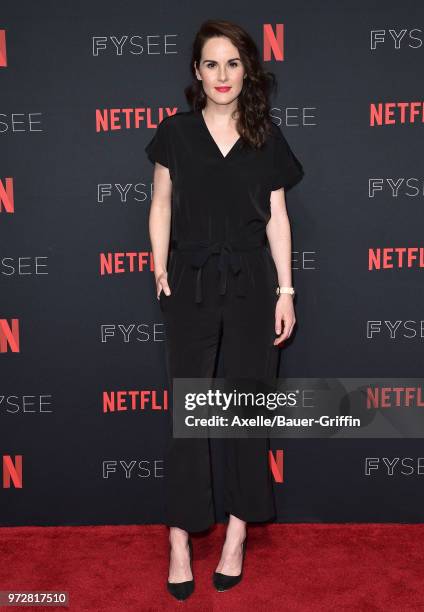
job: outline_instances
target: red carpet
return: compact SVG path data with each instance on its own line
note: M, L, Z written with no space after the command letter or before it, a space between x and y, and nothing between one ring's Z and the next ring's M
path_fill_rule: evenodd
M68 590L71 611L134 612L163 610L230 611L249 609L260 611L394 611L399 612L424 610L423 549L424 525L394 524L270 524L264 527L250 525L243 581L229 592L219 593L214 590L210 577L219 560L225 526L219 523L207 534L192 536L194 565L195 591L186 602L176 602L166 590L168 559L168 530L163 526L39 527L13 527L1 528L0 590ZM67 610L59 607L31 607L26 610Z

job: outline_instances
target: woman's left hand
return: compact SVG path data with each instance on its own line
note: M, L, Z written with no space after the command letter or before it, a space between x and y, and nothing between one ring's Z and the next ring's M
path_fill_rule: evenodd
M275 333L280 335L274 341L274 345L279 345L285 340L290 337L296 321L292 295L288 294L281 294L278 299L275 312ZM283 333L282 330L282 321L283 323Z

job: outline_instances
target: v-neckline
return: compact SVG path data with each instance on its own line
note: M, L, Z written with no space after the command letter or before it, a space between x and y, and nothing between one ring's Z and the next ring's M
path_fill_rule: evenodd
M219 152L221 159L226 160L234 150L238 144L241 140L241 136L240 135L231 147L228 152L224 155L221 150L217 143L213 137L207 125L203 115L202 108L197 112L199 113L201 122L210 140L213 144L216 150Z

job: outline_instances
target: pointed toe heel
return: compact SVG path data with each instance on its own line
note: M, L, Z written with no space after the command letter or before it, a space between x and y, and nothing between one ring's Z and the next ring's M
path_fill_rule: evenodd
M167 580L167 589L170 594L178 600L182 601L186 599L193 593L194 589L194 573L192 580L176 583L172 583ZM187 544L189 544L190 558L190 567L193 574L192 563L192 543L190 538Z
M215 571L213 574L213 583L215 588L218 592L222 592L228 590L233 587L237 585L241 580L243 575L243 568L247 537L246 537L242 545L242 569L240 574L235 576L228 575Z

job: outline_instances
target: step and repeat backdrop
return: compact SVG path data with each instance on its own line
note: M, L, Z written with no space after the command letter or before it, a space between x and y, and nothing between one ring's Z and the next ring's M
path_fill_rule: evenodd
M183 92L190 80L189 65L192 40L201 23L211 17L202 3L103 2L4 2L0 18L0 525L49 525L161 523L167 467L164 456L171 397L165 366L165 329L155 289L148 220L153 188L153 167L143 151L163 117L188 109ZM279 377L421 377L423 370L424 169L423 152L424 99L422 86L424 9L420 2L293 2L229 3L216 1L212 16L240 23L256 41L266 69L275 72L279 86L272 99L272 118L281 128L306 170L304 180L286 195L291 224L293 283L296 288L296 331L281 351ZM423 519L424 447L422 437L348 438L271 439L270 461L280 522L383 521L418 522ZM213 452L216 518L223 521L221 452ZM407 409L401 401L384 407L391 411ZM223 370L220 354L217 375Z

